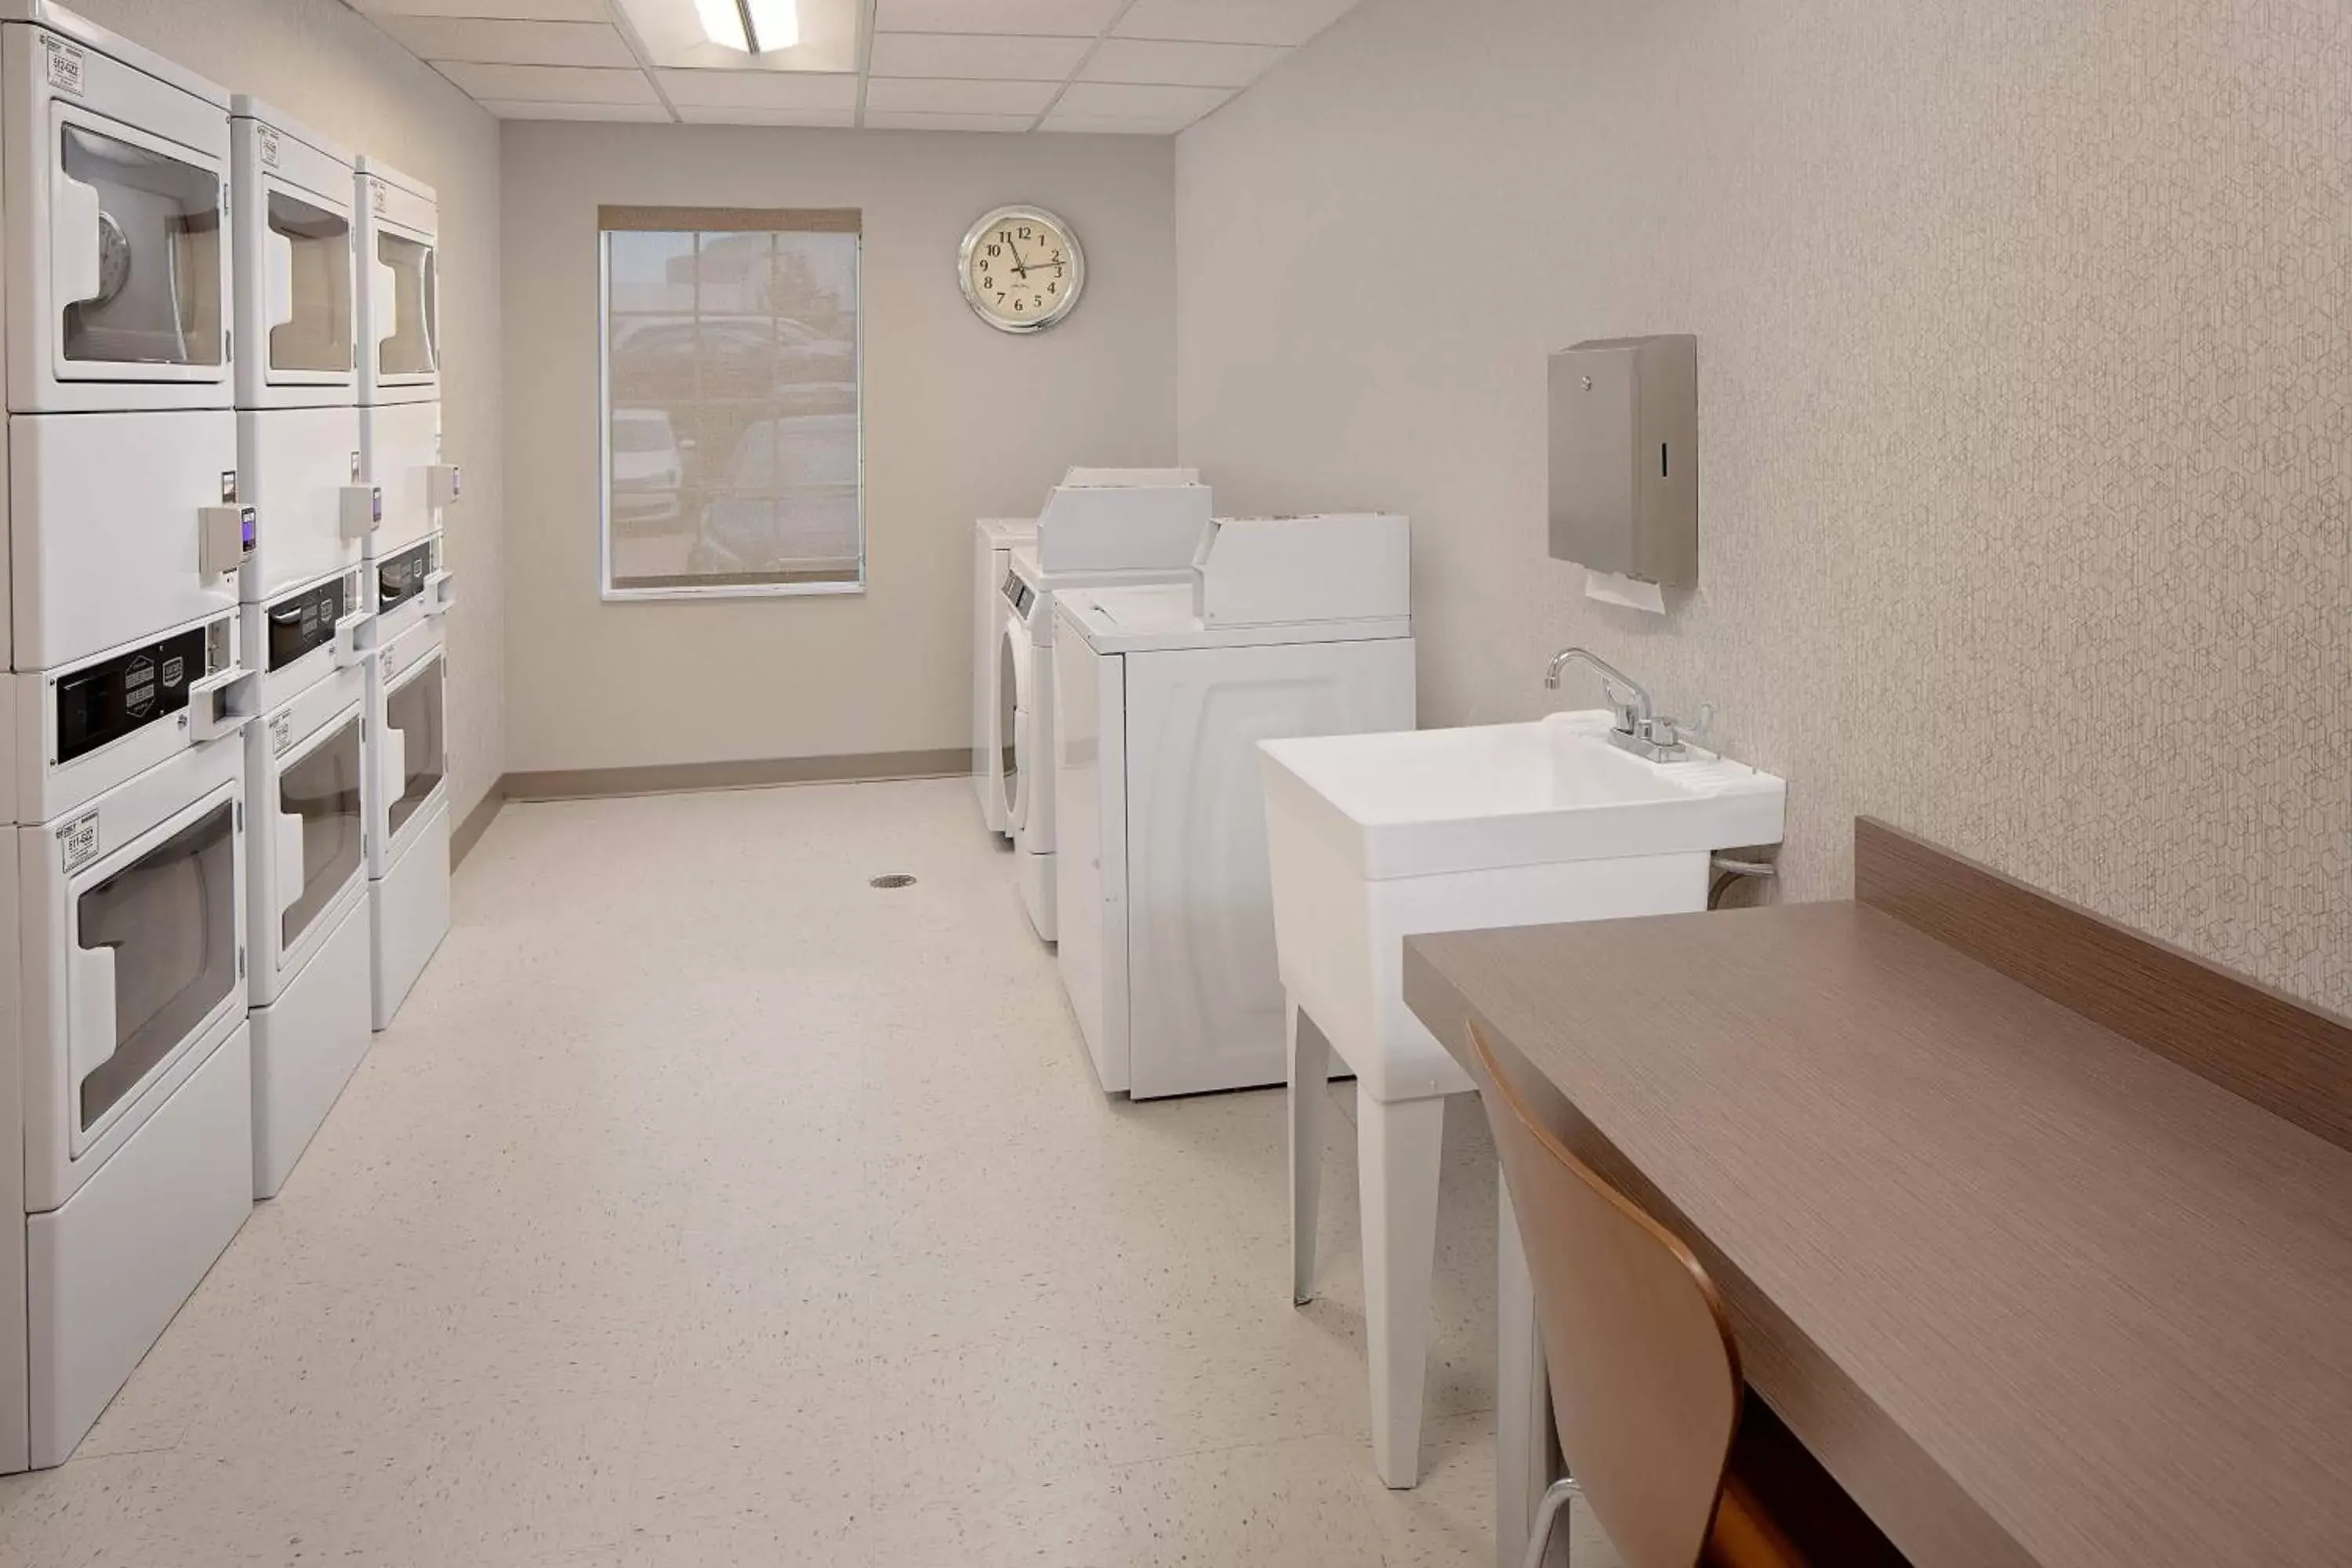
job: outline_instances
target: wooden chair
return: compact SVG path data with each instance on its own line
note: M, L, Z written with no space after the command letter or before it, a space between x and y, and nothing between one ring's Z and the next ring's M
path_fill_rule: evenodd
M1571 1474L1544 1494L1525 1562L1537 1568L1570 1500L1583 1498L1628 1568L1789 1568L1811 1563L1850 1568L1903 1560L1760 1402L1746 1406L1737 1346L1717 1291L1690 1249L1576 1157L1537 1121L1502 1073L1475 1021L1469 1027L1475 1078L1491 1126L1532 1279L1559 1442Z

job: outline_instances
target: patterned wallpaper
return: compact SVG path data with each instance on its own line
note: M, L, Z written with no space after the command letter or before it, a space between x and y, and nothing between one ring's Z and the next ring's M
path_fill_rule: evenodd
M1542 662L1562 642L1586 640L1650 682L1670 711L1717 704L1717 743L1791 780L1785 895L1846 896L1853 816L1872 813L2305 997L2352 1010L2352 11L2337 0L1977 0L1938 6L1870 0L1371 0L1179 144L1180 418L1183 460L1205 468L1224 510L1385 506L1414 516L1424 723L1490 721L1540 712ZM1659 618L1586 602L1579 572L1544 558L1544 354L1582 337L1696 331L1701 360L1702 584Z

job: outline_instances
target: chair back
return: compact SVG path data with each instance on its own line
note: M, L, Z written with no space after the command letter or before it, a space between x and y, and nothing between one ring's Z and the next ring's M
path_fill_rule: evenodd
M1743 1385L1735 1346L1718 1295L1690 1249L1577 1158L1537 1121L1502 1072L1475 1022L1469 1026L1475 1076L1494 1137L1530 1271L1561 1450L1582 1494L1627 1568L1694 1568L1709 1540L1738 1422Z

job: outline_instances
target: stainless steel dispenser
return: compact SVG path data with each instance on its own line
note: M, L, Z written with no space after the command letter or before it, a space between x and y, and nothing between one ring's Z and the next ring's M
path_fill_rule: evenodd
M1587 341L1553 354L1549 362L1549 545L1552 557L1674 588L1696 585L1698 565L1698 501L1696 338L1687 333Z

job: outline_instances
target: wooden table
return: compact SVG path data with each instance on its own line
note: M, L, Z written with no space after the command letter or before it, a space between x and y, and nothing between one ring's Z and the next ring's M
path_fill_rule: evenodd
M2352 1563L2352 1028L1898 837L1864 851L1866 901L1410 938L1405 999L1448 1047L1463 1048L1465 1018L1476 1016L1506 1068L1572 1148L1692 1244L1730 1305L1748 1382L1920 1568L2254 1563L2335 1568ZM1526 1472L1541 1459L1542 1435L1512 1413L1549 1406L1506 1386L1503 1558L1525 1537ZM1506 1347L1532 1331L1521 1260L1505 1257Z

